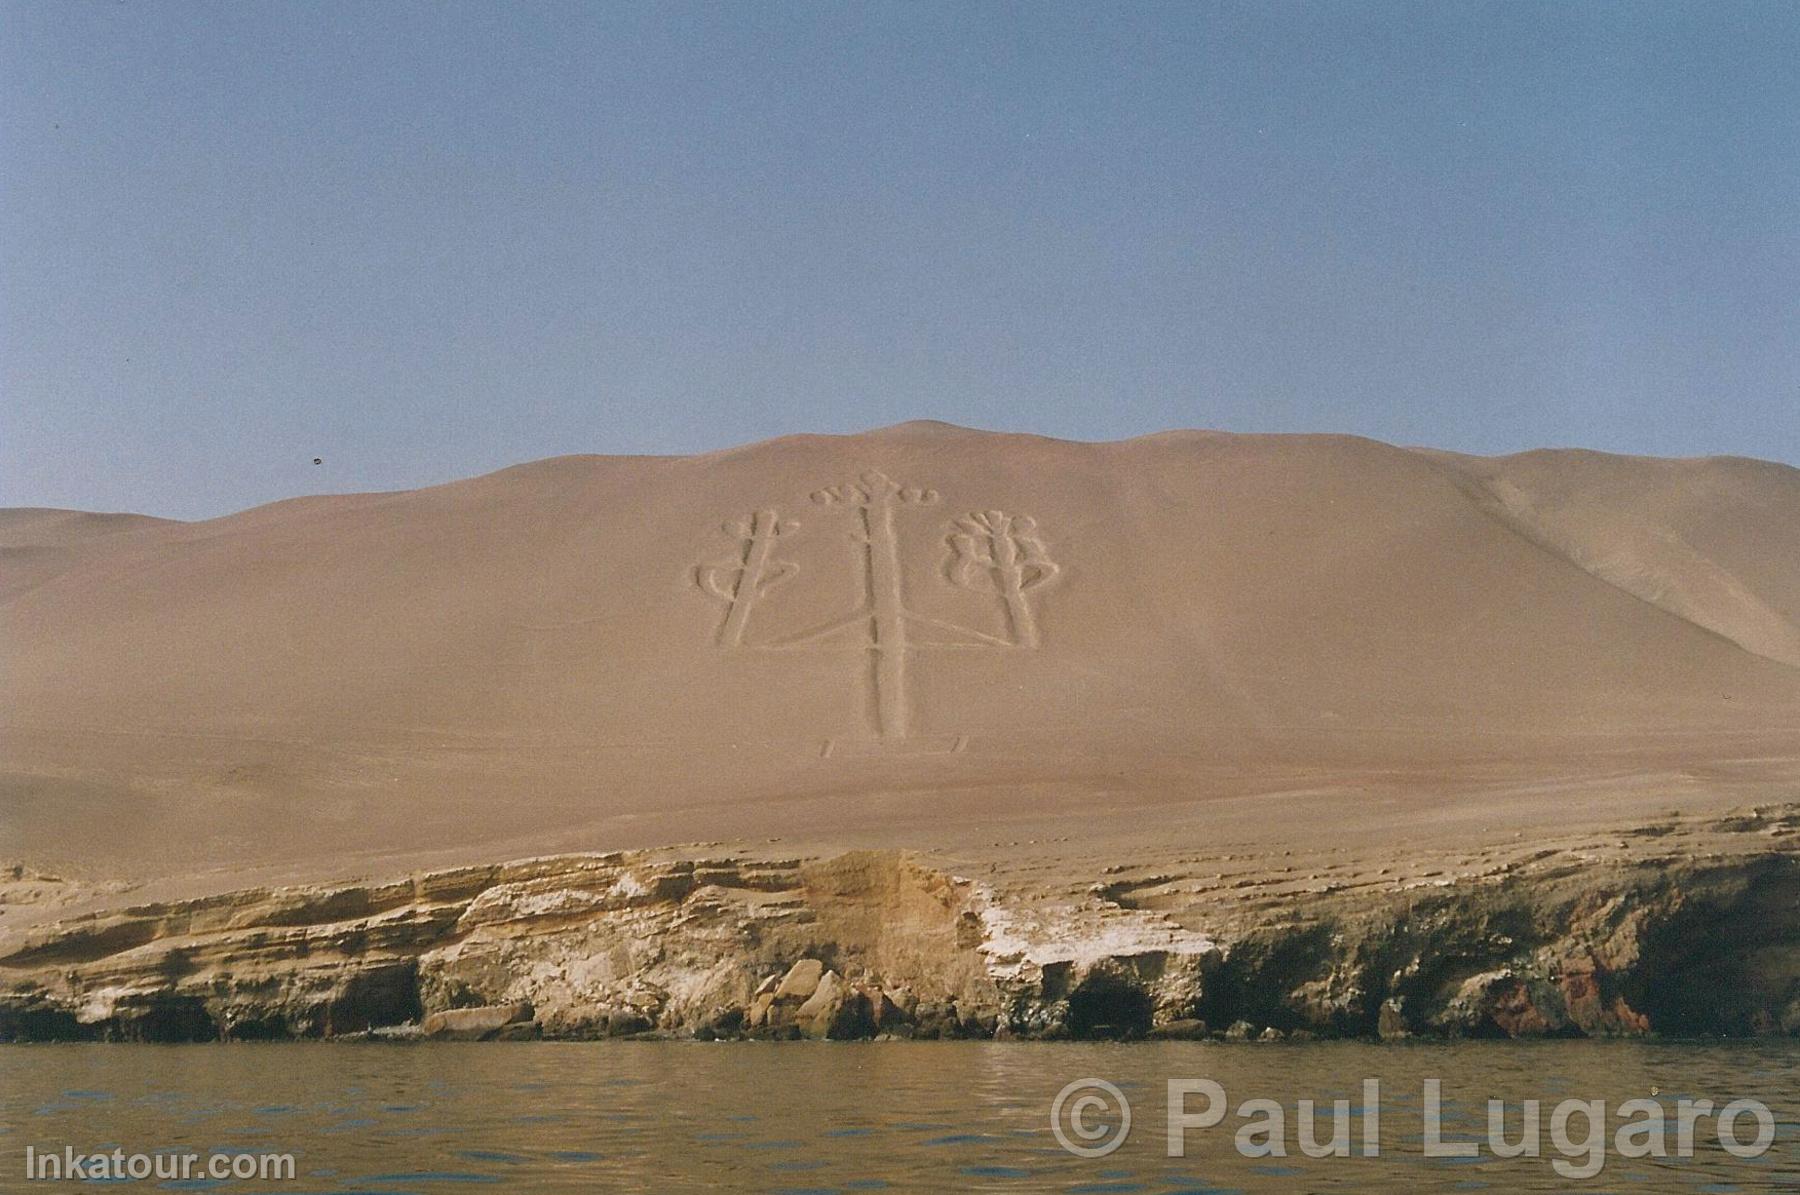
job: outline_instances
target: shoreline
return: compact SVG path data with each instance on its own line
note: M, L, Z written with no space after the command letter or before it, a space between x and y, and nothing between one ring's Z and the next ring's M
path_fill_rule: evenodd
M1799 804L1775 804L1465 851L1460 866L1344 864L1340 871L1297 872L1292 853L1247 859L1229 852L1109 866L1089 878L1032 884L1024 867L972 878L928 853L866 849L824 858L675 857L664 851L556 856L414 874L382 883L254 889L88 914L18 930L0 940L0 1041L338 1040L409 1035L432 1039L708 1039L1325 1040L1780 1037L1800 1034L1800 1004L1786 978L1800 962Z

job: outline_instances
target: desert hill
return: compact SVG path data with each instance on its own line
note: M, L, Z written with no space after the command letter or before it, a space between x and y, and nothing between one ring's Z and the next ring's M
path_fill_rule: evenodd
M200 523L47 511L0 511L0 807L8 858L93 876L268 875L313 878L537 852L744 838L979 844L996 834L1205 836L1256 821L1300 838L1464 817L1505 823L1508 800L1535 817L1792 789L1800 754L1800 470L1744 459L1657 460L1555 450L1483 459L1341 437L1178 432L1100 445L908 423L855 437L798 436L683 459L564 456L420 491L295 499Z

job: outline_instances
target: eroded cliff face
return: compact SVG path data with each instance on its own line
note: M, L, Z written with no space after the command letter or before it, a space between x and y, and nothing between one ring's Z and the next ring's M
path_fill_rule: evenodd
M972 879L929 857L880 850L811 861L653 852L566 856L426 873L383 884L255 890L66 919L0 938L0 1036L8 1040L185 1040L351 1037L1018 1037L1035 1038L1798 1034L1800 1023L1800 805L1764 806L1721 820L1670 820L1591 842L1513 843L1443 869L1413 864L1295 873L1296 862L1230 871L1234 855L1188 855L1173 869L1113 865L1076 887L998 872ZM15 874L38 900L56 881Z

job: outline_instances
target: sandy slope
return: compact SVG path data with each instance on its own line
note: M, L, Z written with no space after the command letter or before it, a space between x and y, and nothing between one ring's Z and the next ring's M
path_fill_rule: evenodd
M1800 768L1800 471L1742 459L1666 461L1550 451L1492 460L1397 448L1356 438L1179 433L1090 445L913 423L854 437L794 437L694 458L560 457L425 491L292 500L202 523L36 511L0 511L1 809L6 855L36 866L215 890L245 875L315 878L536 852L731 838L903 843L977 853L1044 835L1083 855L1222 837L1278 842L1367 841L1473 826L1509 835L1531 825L1794 791ZM878 469L902 488L858 480Z

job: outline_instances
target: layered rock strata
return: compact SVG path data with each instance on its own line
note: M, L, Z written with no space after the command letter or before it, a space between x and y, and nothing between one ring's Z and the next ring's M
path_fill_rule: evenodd
M424 873L384 883L249 890L42 922L0 936L0 1037L9 1040L228 1040L304 1038L929 1037L1283 1039L1317 1037L1800 1034L1800 805L1762 806L1716 820L1672 819L1578 842L1512 843L1441 865L1196 854L1159 869L1111 864L1081 883L1035 881L995 868L975 879L927 856L874 850L812 860L640 853L563 856ZM39 894L59 881L20 874Z

